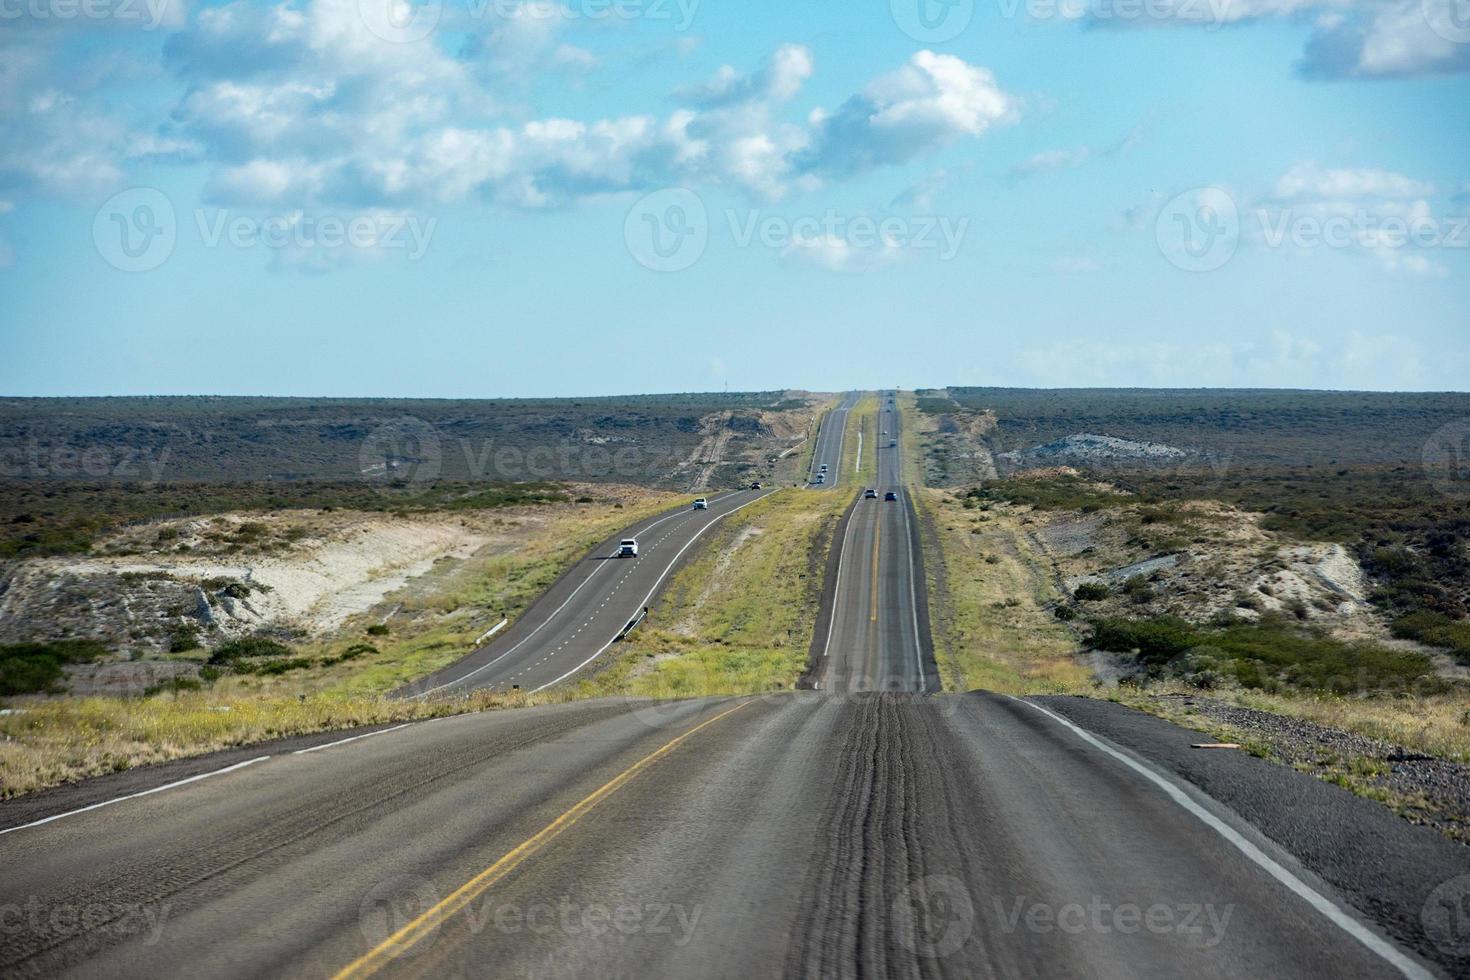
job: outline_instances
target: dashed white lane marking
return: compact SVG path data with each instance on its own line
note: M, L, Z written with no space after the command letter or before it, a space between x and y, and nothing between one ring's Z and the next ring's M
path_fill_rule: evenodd
M1069 720L1033 702L1007 695L1006 696L1039 712L1068 729L1084 741L1117 760L1157 786L1174 802L1204 823L1264 871L1314 908L1330 921L1411 980L1432 980L1433 975L1398 949L1345 912L1335 903L1289 871L1230 826L1193 800L1181 789L1151 769L1105 743Z
M702 534L721 520L763 499L776 491L772 489L763 493L744 503L711 519L696 531L683 546L670 560L638 607L639 609L647 607L660 586L684 552L696 542ZM553 680L533 689L530 693L535 693L554 685L579 671L598 657L610 647L616 637L606 642L584 661Z
M122 802L150 795L219 775L238 770L256 763L265 761L271 757L267 755L169 783L140 792L126 795L10 828L0 830L0 835L38 826L58 820Z

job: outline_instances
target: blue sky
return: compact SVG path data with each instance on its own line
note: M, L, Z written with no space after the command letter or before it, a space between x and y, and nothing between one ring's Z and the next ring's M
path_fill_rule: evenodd
M712 0L420 0L234 0L3 0L0 12L0 392L18 395L187 393L470 397L945 384L1231 386L1463 390L1470 373L1470 25L1463 0L900 0L854 4Z

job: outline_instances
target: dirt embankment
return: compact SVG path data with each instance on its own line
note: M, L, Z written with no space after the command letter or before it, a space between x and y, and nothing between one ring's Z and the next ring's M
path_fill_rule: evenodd
M406 584L432 570L439 562L462 560L496 541L495 524L483 518L454 516L401 517L360 513L308 513L234 514L150 524L125 530L104 543L100 556L47 558L22 562L11 568L0 604L0 642L85 637L104 639L124 652L166 650L173 636L197 631L201 637L223 639L266 628L312 637L332 632L350 618L367 612Z

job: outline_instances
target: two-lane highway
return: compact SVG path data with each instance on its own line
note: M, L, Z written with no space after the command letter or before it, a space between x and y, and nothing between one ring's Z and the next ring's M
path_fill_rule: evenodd
M708 509L694 509L692 504L640 522L602 543L554 584L512 627L472 653L400 692L411 697L443 696L479 689L536 691L570 679L603 655L632 621L644 614L673 570L712 525L774 491L770 489L735 491L708 497ZM618 558L618 541L626 536L638 540L638 556Z
M890 392L880 396L876 453L878 479L873 500L860 491L839 544L841 549L830 616L817 628L827 630L815 674L819 691L938 691L939 683L927 630L917 523L903 478L901 415Z
M832 488L842 483L844 451L850 414L861 398L861 392L849 392L844 395L838 406L831 410L821 422L807 477L809 488ZM816 483L819 475L823 478L821 483Z
M280 754L250 768L0 835L0 973L8 977L707 977L1114 977L1267 978L1428 977L1428 973L1239 818L1024 702L992 695L831 694L805 691L762 698L675 702L657 707L608 700L452 717L307 754ZM1244 755L1209 759L1250 798L1295 797L1309 819L1393 849L1370 883L1384 918L1411 941L1418 908L1436 882L1470 870L1464 848L1309 776ZM1145 743L1187 753L1192 734L1152 719Z

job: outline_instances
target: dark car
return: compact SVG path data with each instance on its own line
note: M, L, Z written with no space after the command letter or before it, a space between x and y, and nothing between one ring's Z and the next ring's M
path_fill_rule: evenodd
M758 490L762 489L762 485L759 481L751 482L750 489L753 490Z
M897 493L893 491L887 491L884 495L884 501L897 501L898 497Z

